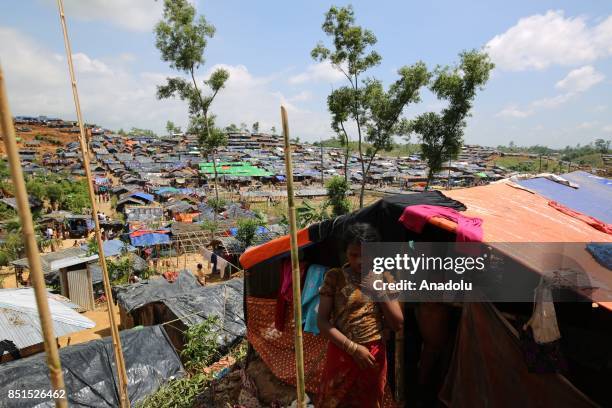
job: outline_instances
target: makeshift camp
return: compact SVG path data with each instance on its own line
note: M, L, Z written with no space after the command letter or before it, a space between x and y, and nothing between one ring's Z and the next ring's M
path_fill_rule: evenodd
M430 344L428 329L415 319L415 309L423 307L431 313L429 324L434 325L446 320L448 334L438 351L438 374L444 381L433 379L426 386L434 396L452 407L481 406L487 401L502 401L505 406L529 406L534 400L543 406L593 406L591 399L603 405L610 402L607 383L612 382L612 369L594 365L595 355L609 364L612 360L612 351L605 345L612 341L610 303L599 301L601 307L593 308L590 303L570 303L558 305L558 321L562 334L562 347L572 369L564 374L538 374L531 372L522 354L516 354L517 331L496 329L509 324L508 317L518 327L529 318L534 307L531 303L485 305L495 311L487 316L494 321L482 323L477 330L473 330L474 306L468 303L460 306L419 304L404 304L405 327L395 359L391 357L388 374L389 382L400 395L405 395L408 400L422 394L424 385L417 386L418 365L423 346ZM343 255L341 249L343 232L352 222L368 222L377 228L384 242L455 242L457 225L448 220L433 217L420 233L411 232L398 221L406 207L421 204L452 208L466 215L483 219L483 241L509 257L515 266L512 270L518 276L523 273L531 274L536 281L542 271L538 256L541 242L612 242L612 237L549 206L547 199L508 184L499 184L451 191L444 196L440 191L387 197L370 206L351 214L310 226L298 232L298 242L304 262L329 267L343 265ZM293 356L293 326L291 310L287 307L284 313L284 331L276 327L282 263L289 257L289 238L285 236L247 250L239 260L245 269L245 315L249 343L275 375L284 382L295 385L295 364ZM307 391L317 393L327 342L319 336L304 332L304 358ZM591 280L602 284L589 293L580 293L586 300L611 298L607 288L612 288L612 274L594 261L585 248L574 256L588 273ZM507 242L535 243L522 254ZM584 349L585 340L596 338L597 349ZM454 355L450 367L445 362L443 355ZM388 346L389 353L395 353L396 345L391 342ZM494 360L490 351L500 358L497 364L488 364ZM456 335L459 341L454 347L452 338ZM462 392L465 386L474 392ZM436 309L442 312L442 321ZM512 361L502 362L503 357Z
M45 276L45 281L49 284L59 284L61 294L80 306L84 310L93 310L94 306L94 301L92 287L91 274L87 266L90 263L98 259L98 254L89 254L87 250L77 247L62 250L41 255L42 270ZM18 282L23 282L23 270L29 268L27 257L10 262L14 266Z
M59 350L69 406L113 408L119 406L118 381L113 355L113 348L110 337L66 347ZM170 379L184 376L185 373L178 355L172 346L162 325L122 331L120 335L128 380L128 393L131 404L135 404L154 392ZM34 356L0 365L0 395L9 396L9 390L51 390L49 373L44 354ZM45 392L36 394L39 398L17 399L10 400L10 407L55 407L53 399ZM4 396L3 402L7 401Z
M117 302L120 308L121 324L123 328L129 328L139 324L145 326L168 323L166 329L173 344L177 350L182 350L185 341L183 333L191 326L202 322L210 316L218 316L220 320L218 343L222 349L228 348L245 335L246 330L243 315L243 279L233 279L224 283L207 286L201 286L193 275L188 271L181 271L175 282L171 283L162 278L148 280L134 284L115 287Z
M33 288L21 288L19 289L0 289L0 342L1 347L0 361L2 362L27 356L44 351L42 334L39 316ZM64 297L48 293L48 300L53 324L54 334L58 337L94 327L96 323L75 311L79 306L71 303Z

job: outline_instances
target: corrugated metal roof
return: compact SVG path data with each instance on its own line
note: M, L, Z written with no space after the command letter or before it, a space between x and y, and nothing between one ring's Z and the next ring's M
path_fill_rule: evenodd
M42 332L34 295L34 291L31 287L23 289L8 289L0 290L0 340L7 339L13 341L18 348L22 349L43 342ZM55 337L62 336L89 328L94 327L96 323L72 310L69 303L57 301L57 295L49 294L49 302Z

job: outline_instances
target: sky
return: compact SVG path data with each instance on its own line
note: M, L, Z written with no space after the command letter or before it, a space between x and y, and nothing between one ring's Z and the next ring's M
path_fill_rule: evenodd
M596 0L552 1L508 0L364 1L353 1L356 23L373 31L379 42L373 47L382 57L382 63L365 74L382 80L386 86L396 80L398 68L424 60L428 67L456 64L461 50L486 49L496 66L484 90L478 92L465 132L465 143L495 146L502 144L563 146L589 143L598 138L612 139L612 2ZM318 41L331 45L321 28L325 13L331 5L343 6L348 4L314 0L287 1L190 0L217 30L205 52L206 63L199 70L197 80L202 81L217 67L227 68L231 77L211 107L219 125L260 122L260 130L280 129L280 104L287 106L291 136L312 142L333 136L325 99L331 90L349 83L341 73L328 64L314 61L309 54ZM180 100L156 100L156 89L167 77L179 75L160 59L152 29L162 16L162 0L64 0L84 120L112 129L147 128L163 134L168 119L184 127L187 123L187 106ZM56 0L0 1L0 62L6 78L13 115L45 115L76 119ZM403 115L409 119L425 111L438 111L446 105L423 88L421 102L407 107Z

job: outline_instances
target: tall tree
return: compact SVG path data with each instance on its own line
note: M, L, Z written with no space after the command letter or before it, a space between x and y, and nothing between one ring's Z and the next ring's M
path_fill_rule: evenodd
M385 91L381 81L374 79L364 81L363 109L366 134L365 140L370 145L366 151L365 158L367 163L363 175L360 194L360 205L363 206L366 180L369 174L372 162L380 151L391 151L394 145L393 140L394 136L408 136L410 132L409 121L401 116L407 104L420 102L420 89L428 83L430 76L424 63L419 62L411 66L405 66L397 70L400 78L396 81Z
M349 136L346 130L345 124L348 120L352 102L353 94L353 90L350 88L345 86L335 90L333 90L327 99L328 107L332 117L331 127L337 135L341 145L345 148L344 159L344 179L346 183L350 183L348 163L350 152Z
M218 176L216 162L216 152L226 141L221 132L214 128L214 116L210 114L210 107L218 93L225 85L229 77L229 72L221 68L214 71L202 84L210 89L209 93L204 93L196 79L196 71L205 63L204 52L209 38L214 37L215 29L202 15L197 17L195 7L187 0L164 0L163 19L155 26L156 40L156 47L160 50L162 60L168 62L170 67L188 76L188 79L181 77L168 78L165 85L158 86L157 97L163 99L176 96L188 102L190 122L189 129L198 136L202 154L207 154L211 156L213 162L215 195L218 200Z
M352 6L342 7L332 6L326 14L322 28L326 35L332 38L333 50L328 48L320 41L311 53L312 58L320 62L328 61L345 75L350 84L350 95L349 114L356 124L358 139L358 151L361 165L362 177L365 177L365 164L363 154L363 145L362 128L364 124L362 110L362 94L360 76L370 68L379 64L381 60L379 53L368 49L378 42L375 35L370 31L355 24L354 12ZM363 208L363 198L360 197L360 208Z
M172 135L175 133L181 133L181 127L177 126L171 121L167 121L166 126L166 130L168 134L168 135Z
M466 124L466 119L469 115L477 90L482 89L489 78L490 73L494 66L487 53L474 50L460 53L460 62L458 66L452 67L437 67L434 74L435 77L429 88L439 99L448 101L448 106L439 113L427 112L417 117L410 125L410 130L421 137L421 152L423 159L427 162L429 167L427 183L428 188L434 175L441 170L443 163L457 157L463 141L463 135Z
M260 126L258 121L256 122L254 122L252 126L252 133L259 133L259 130Z

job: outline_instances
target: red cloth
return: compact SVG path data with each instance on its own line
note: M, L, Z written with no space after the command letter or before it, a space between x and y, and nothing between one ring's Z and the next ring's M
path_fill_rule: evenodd
M363 369L359 368L351 356L330 341L328 345L326 361L322 377L320 390L317 396L316 408L357 407L378 408L384 406L384 402L387 368L386 349L383 341L379 340L364 345L375 358L376 362L372 368Z
M605 233L612 235L612 224L608 224L595 218L577 211L571 209L555 201L549 201L548 204L550 206L565 214L580 220L586 223L596 229Z
M405 208L399 220L404 226L410 230L418 233L422 232L423 228L432 217L442 217L457 223L456 234L456 242L481 242L483 235L482 226L483 220L476 217L469 217L461 214L453 208L429 205L413 205Z
M291 259L289 258L283 261L281 268L280 284L279 287L280 287L277 299L275 315L275 328L280 331L284 331L285 317L286 303L292 303L293 299L292 270ZM305 269L305 262L299 262L300 274L300 286L302 288Z

